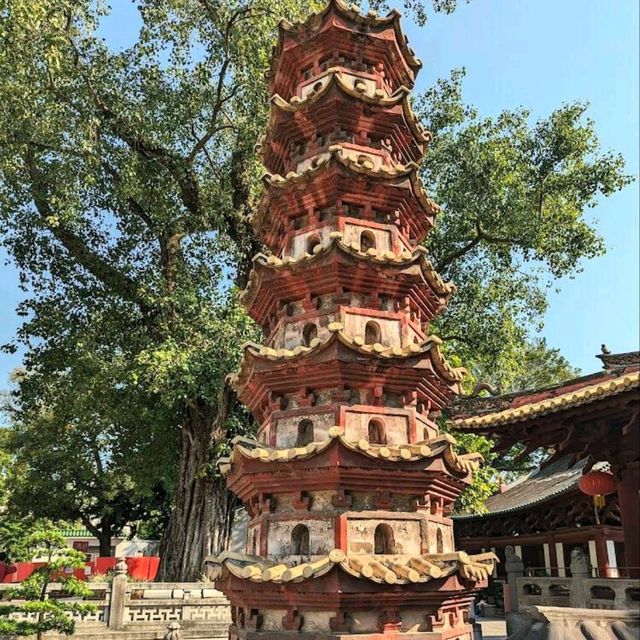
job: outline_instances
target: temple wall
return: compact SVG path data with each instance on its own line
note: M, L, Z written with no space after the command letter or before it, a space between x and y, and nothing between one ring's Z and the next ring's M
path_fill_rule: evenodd
M304 632L330 632L330 620L335 614L335 612L329 611L319 612L316 611L312 612L305 612L303 616L303 624L301 630Z
M282 620L287 614L287 610L261 610L260 612L263 617L262 628L266 631L282 631Z
M426 440L437 437L439 434L439 430L436 424L432 422L418 413L416 413L416 436L418 441Z
M346 223L343 232L343 242L349 245L354 244L361 247L361 234L366 231L371 233L375 239L375 247L377 251L392 251L392 233L390 229L384 229L374 228L363 225L358 225L351 223Z
M375 549L374 544L374 538L376 527L381 524L387 524L392 528L395 545L395 554L420 555L421 537L420 524L419 520L402 520L378 518L372 519L358 519L348 519L347 529L348 551L352 553L360 553L373 554Z
M322 246L329 244L329 235L333 229L328 226L322 226L296 235L291 238L291 243L289 249L283 251L282 257L289 256L295 259L299 259L308 253L308 240L314 236L318 237Z
M453 525L452 524L429 521L427 527L428 553L446 553L454 551ZM440 532L442 543L442 549L438 548L439 537L437 532Z
M312 323L316 325L317 336L320 341L324 341L330 337L330 333L327 326L338 319L337 314L333 314L326 314L309 318L303 318L297 321L291 321L284 324L280 329L275 337L273 344L275 348L281 348L292 349L303 343L303 332L305 326Z
M345 312L342 319L345 334L350 337L360 336L364 338L365 334L365 329L367 322L372 321L376 322L380 328L380 342L385 345L390 346L402 346L401 327L401 323L400 319L389 319L372 315L361 315L351 312Z
M352 616L352 624L351 631L354 633L375 633L379 631L378 621L379 613L378 611L367 611L365 612L359 612Z

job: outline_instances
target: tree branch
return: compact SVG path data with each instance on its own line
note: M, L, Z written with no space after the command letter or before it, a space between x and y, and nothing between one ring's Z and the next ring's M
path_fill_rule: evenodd
M82 238L65 226L63 222L58 219L56 224L51 224L51 219L55 218L55 214L48 200L46 184L42 174L38 168L35 156L32 148L28 146L25 157L26 165L30 180L30 191L35 207L41 218L51 232L80 265L90 273L105 286L125 299L136 304L148 314L151 310L140 298L138 284L132 279L126 276L102 257L88 248Z
M247 13L251 10L245 7L245 9L234 12L227 23L223 36L223 40L224 58L219 71L215 95L216 95L213 106L207 129L203 136L199 138L186 159L190 164L214 135L223 128L234 128L231 126L215 127L220 112L225 102L231 99L236 95L238 88L237 86L230 90L225 97L224 91L226 76L231 60L230 50L231 36L232 31L236 23L241 19L242 15ZM214 15L214 11L207 0L199 0L212 19Z
M440 260L436 266L436 271L441 272L452 263L473 250L476 246L482 242L490 244L514 244L518 241L513 238L504 238L492 235L483 230L481 227L480 221L476 220L475 224L476 234L469 242L458 249L450 253Z

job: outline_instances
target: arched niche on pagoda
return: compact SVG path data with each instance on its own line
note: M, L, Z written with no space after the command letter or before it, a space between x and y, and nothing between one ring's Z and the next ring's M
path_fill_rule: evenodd
M325 518L317 517L298 518L298 514L291 513L291 519L269 520L267 530L267 552L269 556L282 557L303 555L308 556L315 556L329 553L333 547L334 531L334 520L328 516ZM281 502L283 508L288 507L284 498Z
M259 439L266 444L280 448L299 447L314 442L323 442L329 439L329 431L334 425L344 429L345 437L354 442L365 440L371 441L372 425L382 436L374 439L375 443L396 446L421 442L438 436L437 425L414 407L399 406L391 407L387 401L384 406L377 407L370 404L359 404L361 398L366 400L369 390L363 390L362 394L354 392L347 394L336 389L331 389L313 393L313 400L308 393L303 402L291 401L287 409L274 412L271 416L267 427L259 434ZM401 398L396 403L402 405Z
M269 337L269 341L274 349L285 349L292 350L299 346L313 348L329 339L332 333L328 327L333 323L340 323L343 327L342 332L346 338L359 344L371 345L380 344L387 348L397 347L404 348L411 344L420 344L426 338L420 322L400 310L388 311L383 306L391 306L386 299L376 300L378 309L372 310L370 305L366 306L366 300L355 294L350 296L349 305L335 305L325 313L310 304L305 304L298 314L292 311L292 315L286 315L281 318Z
M342 234L341 241L346 244L364 254L384 256L390 254L399 255L403 252L407 252L410 248L409 242L398 230L396 226L389 224L383 224L366 220L362 221L343 217L336 217L330 222L325 222L320 225L308 225L299 230L293 229L288 231L283 242L283 248L279 257L301 260L313 255L326 248L330 242L330 236L334 231Z

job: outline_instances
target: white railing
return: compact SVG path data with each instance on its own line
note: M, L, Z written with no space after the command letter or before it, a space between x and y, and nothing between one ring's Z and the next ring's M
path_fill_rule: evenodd
M170 622L178 622L184 636L188 638L190 630L207 629L207 638L227 638L227 630L231 621L229 604L223 594L205 583L150 583L128 582L125 575L116 575L111 583L88 583L93 595L82 600L96 605L96 612L84 615L71 614L76 622L76 629L78 633L95 631L99 628L112 631L127 631L164 632ZM0 602L5 603L9 601L8 590L17 588L18 584L0 584ZM35 620L36 614L12 614L13 619ZM52 583L48 589L48 594L61 591L63 585ZM74 598L65 598L70 603Z
M544 606L618 610L623 609L637 609L640 605L640 580L613 578L517 577L517 594L519 607L532 606Z

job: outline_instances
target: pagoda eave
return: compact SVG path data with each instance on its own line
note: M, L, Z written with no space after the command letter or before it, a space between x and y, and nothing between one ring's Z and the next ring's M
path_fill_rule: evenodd
M429 321L445 308L449 298L455 290L454 286L443 281L434 269L421 248L407 257L380 255L371 256L343 243L337 239L313 255L309 254L298 260L282 261L277 257L256 256L248 285L241 298L251 317L264 328L271 316L277 315L281 300L294 300L328 294L340 290L367 293L374 289L381 296L407 298L424 321Z
M234 607L287 610L293 606L304 611L323 611L356 609L360 611L379 611L380 605L376 598L383 595L385 607L397 607L411 602L412 607L425 607L425 616L443 607L457 605L466 610L473 599L472 591L487 587L487 580L477 581L467 581L455 576L425 584L413 585L408 589L406 585L390 585L367 582L335 569L329 574L314 580L315 584L307 582L298 584L274 585L267 591L259 584L234 576L227 572L216 582L216 587L224 593ZM282 632L274 632L273 638L283 638ZM428 640L432 634L424 633L424 639ZM423 637L421 632L414 637ZM331 638L342 637L331 634Z
M465 374L465 370L451 368L441 354L437 342L428 340L422 345L412 345L401 355L397 355L380 345L357 345L340 331L334 331L330 338L316 347L290 351L283 355L272 349L249 344L245 348L245 353L238 373L232 381L242 402L261 415L263 405L266 412L270 398L291 390L305 387L318 389L351 386L368 388L383 387L395 393L405 394L411 389L416 389L417 397L430 402L434 410L439 410L459 391L461 381Z
M353 136L358 136L361 130L376 130L382 138L387 138L405 163L420 161L432 135L420 127L412 110L404 87L391 96L379 95L369 95L351 89L339 73L331 73L321 89L302 99L285 100L276 94L271 99L273 107L261 149L261 155L264 165L273 173L281 173L288 167L301 162L304 156L297 158L291 157L291 148L307 140L319 129L340 125ZM324 150L320 148L304 155L308 157L320 153ZM360 153L368 153L363 147Z
M329 440L299 448L280 449L268 448L254 441L250 449L237 442L230 457L220 461L221 469L228 478L228 486L245 501L262 492L277 493L290 493L293 485L302 490L339 490L341 482L348 483L352 490L369 489L372 483L391 492L422 496L430 490L444 499L453 501L471 479L471 475L478 465L479 456L458 456L453 450L451 442L446 438L421 445L374 446L364 448L362 442L354 443L334 434Z
M327 466L312 465L304 461L290 463L281 465L262 463L251 464L243 461L237 466L250 475L242 479L234 470L228 474L228 487L244 501L258 499L260 495L291 494L293 486L308 492L321 491L342 491L354 493L362 493L371 492L373 486L379 492L400 496L412 496L417 500L423 498L426 492L432 492L433 496L452 503L466 486L465 482L450 476L445 480L426 473L418 470L414 472L399 470L400 464L391 470L374 469L371 464L333 469ZM261 466L266 468L249 473L246 469L247 465L251 468ZM310 474L308 478L304 477L304 485L301 484L303 478L302 473Z

